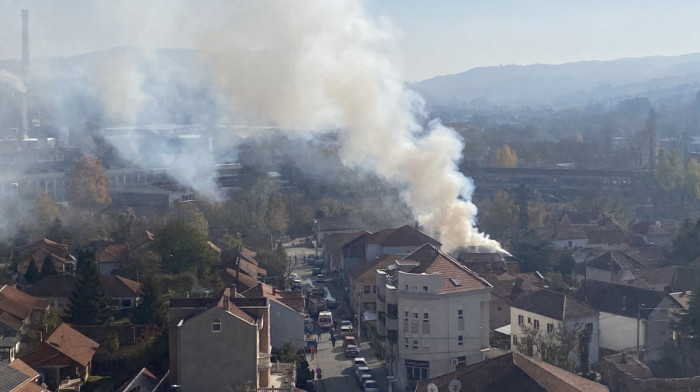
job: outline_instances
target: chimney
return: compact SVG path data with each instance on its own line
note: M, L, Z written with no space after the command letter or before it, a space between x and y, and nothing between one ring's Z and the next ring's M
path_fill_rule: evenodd
M29 47L28 24L28 10L24 9L21 13L22 23L22 80L27 90L22 95L22 105L21 109L22 123L22 140L26 139L28 135L29 122L28 117L28 93L29 61Z

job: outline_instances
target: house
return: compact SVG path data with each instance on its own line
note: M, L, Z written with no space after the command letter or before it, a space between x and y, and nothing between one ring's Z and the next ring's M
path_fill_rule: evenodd
M603 253L587 261L585 265L585 279L612 282L631 282L637 279L636 273L640 270L648 267L643 262L621 250L611 250Z
M566 392L607 392L608 388L601 384L589 380L552 365L515 352L511 352L485 361L461 368L443 375L419 382L415 390L417 392L431 392L427 385L433 384L436 388L431 391L443 392L453 392L449 385L455 380L459 380L462 392L543 392L547 391Z
M489 303L491 295L491 285L447 254L431 244L425 244L413 252L395 261L385 269L376 270L377 300L377 311L386 315L385 320L378 318L377 329L381 335L385 330L390 346L387 365L397 377L397 382L400 391L406 387L413 388L418 381L438 376L454 370L459 366L481 362L489 348Z
M268 298L236 298L233 291L226 289L220 298L171 298L169 309L169 328L170 382L181 386L181 392L227 390L233 385L240 385L249 380L258 388L271 386L270 371L272 366L270 360L270 304Z
M580 248L584 248L588 246L588 237L584 227L567 224L555 224L551 226L534 227L522 234L524 238L534 238L552 243L555 249L562 250Z
M140 289L141 284L137 282L118 275L100 275L99 279L105 289L105 293L113 309L118 310L136 307L140 301L141 295ZM43 278L32 286L25 289L26 293L49 301L54 306L61 308L65 308L68 304L70 296L75 288L76 277L70 276L52 275Z
M583 281L581 286L573 296L600 312L600 347L615 351L637 352L637 343L641 351L640 356L645 361L652 361L660 359L664 353L664 346L672 342L673 332L669 318L669 312L680 308L677 302L667 293L628 285L591 280Z
M510 324L510 308L512 301L535 291L543 289L544 283L543 277L538 273L526 273L512 274L506 273L496 274L490 273L481 276L493 286L489 314L489 328L493 330Z
M38 346L23 354L20 358L30 366L40 372L44 381L53 391L60 385L71 383L79 385L89 377L93 357L99 347L98 343L86 337L65 323L59 326L49 337Z
M138 373L128 380L120 387L117 390L117 392L156 392L165 391L169 386L165 381L165 377L160 379L151 373L148 369L144 367Z
M672 241L675 236L674 233L677 233L678 229L677 225L671 222L663 222L657 221L653 222L649 221L641 221L630 226L630 231L634 234L643 236L644 239L647 244L654 244L662 247L669 248L672 246Z
M222 254L222 262L219 267L222 268L222 278L228 285L236 283L240 274L244 274L252 278L245 281L245 289L251 288L259 281L263 281L267 275L267 271L263 268L259 266L259 262L255 251L245 245L241 245L236 248ZM225 275L231 275L234 281L231 281L231 277ZM228 273L229 268L233 273ZM246 280L246 278L241 279Z
M360 231L361 226L356 218L348 216L342 216L340 217L323 217L315 221L313 229L316 236L316 239L319 243L324 241L327 235L342 233L351 233Z
M374 260L359 264L349 270L349 277L350 303L354 311L362 313L366 310L373 312L377 312L376 297L377 292L376 277L376 269L386 269L389 265L394 264L395 260L404 257L401 255L388 255Z
M274 288L264 283L258 283L257 285L241 293L245 298L268 298L270 305L270 333L271 345L273 349L279 349L286 343L290 343L298 349L304 348L306 344L304 325L304 320L307 316L304 313L304 299L301 291L278 291Z
M44 261L49 257L54 264L55 269L59 274L70 273L74 271L77 261L68 251L68 245L57 243L46 238L42 238L34 243L19 247L14 249L14 259L16 263L18 273L24 275L31 260L34 259L38 269L41 270Z
M516 347L518 340L522 338L528 328L534 328L540 336L545 337L563 329L569 331L587 331L590 337L589 342L589 362L593 364L599 361L599 312L591 307L569 295L548 290L539 290L515 300L511 305L511 346ZM579 361L578 355L575 361Z
M359 237L370 233L363 231L360 232L348 233L335 233L324 236L323 243L325 265L332 271L336 271L342 269L342 261L343 255L347 258L351 258L350 252L355 253L359 253L356 258L364 261L364 248L360 249L347 248L343 246ZM348 251L347 255L343 253L344 249Z
M112 272L121 268L128 262L129 258L128 248L126 244L110 243L98 243L94 248L95 255L99 268L99 273L102 275L110 275Z
M50 391L39 384L40 374L22 361L18 359L10 363L0 362L0 391L15 392L47 392Z
M22 292L11 286L4 286L0 287L0 337L0 359L13 361L20 348L20 341L27 327L31 324L40 322L44 314L49 309L49 302L43 299L37 298Z
M464 251L459 253L457 260L471 270L481 275L491 273L500 274L504 272L515 274L520 272L520 263L512 256L497 252L485 253Z

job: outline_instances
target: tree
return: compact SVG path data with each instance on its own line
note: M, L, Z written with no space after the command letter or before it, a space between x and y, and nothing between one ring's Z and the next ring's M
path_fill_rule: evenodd
M511 253L523 261L522 266L524 272L532 272L537 271L545 273L550 271L555 250L551 242L534 238L516 238L513 242Z
M209 237L209 223L204 215L194 202L178 202L174 204L173 214L174 220L178 220L183 222L187 222L187 224L198 231L202 236Z
M494 151L491 158L491 162L492 166L504 168L512 168L517 167L518 163L518 159L517 155L508 145L504 144L499 148Z
M76 270L76 284L74 289L69 298L69 302L66 313L66 321L70 323L81 325L87 325L104 324L110 316L110 310L104 288L101 283L98 272L94 252L82 250L79 255Z
M33 216L38 227L43 232L54 220L59 218L60 210L58 206L50 195L46 193L42 193L37 196L34 203Z
M487 213L482 222L483 230L485 232L493 232L501 228L506 228L515 227L517 224L519 216L519 209L517 204L512 200L507 192L503 190L499 190L494 196L492 200Z
M56 217L52 222L47 231L46 238L58 243L65 244L69 243L69 235L64 227L60 218Z
M671 263L684 266L699 256L700 256L700 218L693 224L691 219L685 220L677 237L673 241L673 248L671 253L668 258Z
M134 319L134 324L154 324L159 327L164 326L167 320L167 306L162 296L160 284L155 277L147 277L141 285L142 300L135 310Z
M283 198L280 194L274 193L269 197L265 219L267 225L271 233L278 237L286 232L289 227L289 217L286 211L285 203Z
M35 283L39 281L41 277L39 270L38 270L36 262L32 256L24 276L28 283Z
M40 273L42 279L43 278L47 276L56 275L57 275L57 271L52 259L51 255L47 255L44 259L42 265Z
M216 257L207 244L207 237L198 229L181 220L177 220L171 222L166 225L157 233L155 242L153 245L156 252L160 255L163 265L163 269L167 272L175 274L184 271L196 272L199 268L210 265L216 262Z
M66 173L67 183L66 195L68 200L76 206L83 207L92 210L96 210L108 205L111 201L108 191L108 181L105 170L98 159L90 156L84 156L77 164Z

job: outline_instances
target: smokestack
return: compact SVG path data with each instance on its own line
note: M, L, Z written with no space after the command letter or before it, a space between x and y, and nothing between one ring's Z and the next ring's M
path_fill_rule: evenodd
M28 92L29 60L29 46L28 23L28 10L24 9L21 13L22 23L22 80L27 90L22 95L22 114L21 112L22 120L22 139L26 139L28 136L29 121L28 120Z

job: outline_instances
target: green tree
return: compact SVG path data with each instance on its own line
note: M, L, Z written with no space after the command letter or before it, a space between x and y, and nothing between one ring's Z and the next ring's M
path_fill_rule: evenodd
M108 181L105 170L98 159L90 156L84 156L81 160L66 173L67 184L69 184L66 189L66 197L74 205L92 210L96 210L108 205L111 201L108 191Z
M156 235L156 239L153 245L154 249L161 257L164 270L175 274L184 271L188 271L195 272L202 267L209 266L216 262L216 257L207 245L207 237L198 229L183 221L177 220L169 223L162 228Z
M278 237L286 232L289 227L289 217L286 211L285 203L283 198L280 194L274 193L268 199L266 215L265 218L267 227L274 235Z
M113 353L118 351L120 347L119 336L117 332L113 330L109 332L105 338L105 340L102 345L106 347L109 351Z
M504 168L512 168L517 167L518 163L518 158L516 153L508 145L504 144L499 148L494 150L493 154L491 158L491 162L492 166Z
M487 213L482 222L483 232L493 232L501 228L507 228L516 227L519 217L519 209L517 204L512 200L507 192L503 190L499 190L492 199Z
M162 296L161 287L158 281L155 277L147 277L141 285L142 300L135 310L133 323L140 324L154 324L159 327L164 326L167 320L167 306Z
M190 226L199 232L203 236L208 238L209 234L209 224L206 218L195 202L178 202L174 204L173 215L174 220L185 222Z
M700 219L698 219L694 225L690 219L686 219L684 222L678 235L673 241L673 247L671 253L668 258L668 262L672 264L685 266L700 255Z
M42 279L43 278L47 276L56 275L57 271L52 259L51 255L47 255L44 259L42 265L40 273Z
M516 238L513 242L511 253L523 261L522 266L524 272L531 272L538 271L544 274L550 271L555 250L551 242L530 237L528 238Z
M51 240L63 244L67 244L69 241L69 235L67 231L64 227L60 218L56 217L51 223L49 227L47 232L46 237Z
M38 269L36 262L32 256L29 263L29 264L25 273L24 276L27 282L31 283L35 283L39 281L41 277L41 275Z
M36 197L34 204L33 215L36 223L43 233L51 223L60 216L60 210L52 196L46 193L41 193Z
M79 255L76 270L76 283L74 291L70 294L69 301L65 317L67 322L80 325L97 325L104 324L110 316L111 311L108 305L107 297L103 286L100 281L94 253L90 251L81 251Z
M281 348L279 352L280 358L280 362L285 363L295 363L297 356L297 349L290 342L286 342Z

